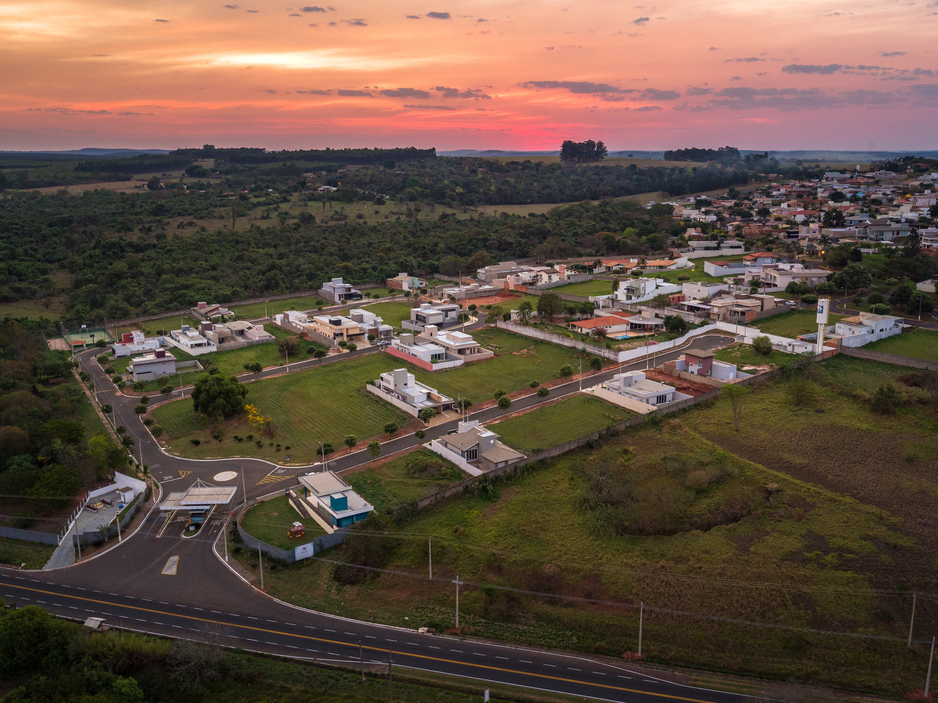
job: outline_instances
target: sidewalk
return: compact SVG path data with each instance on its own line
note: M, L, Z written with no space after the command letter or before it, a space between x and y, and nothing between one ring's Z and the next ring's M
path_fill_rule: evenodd
M43 571L56 569L66 567L75 564L75 548L73 542L73 538L77 524L77 520L68 532L63 538L49 560L43 568Z

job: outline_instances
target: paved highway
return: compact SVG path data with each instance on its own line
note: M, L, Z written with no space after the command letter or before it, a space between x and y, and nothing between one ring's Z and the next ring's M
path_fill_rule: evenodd
M212 518L196 538L183 538L183 522L166 523L166 517L153 510L138 529L115 548L68 568L46 572L26 572L0 568L0 595L8 604L38 605L55 614L73 618L96 616L125 629L173 637L195 638L261 652L325 661L340 661L375 666L392 661L393 665L465 677L482 682L497 682L621 702L676 700L727 703L740 700L737 695L684 686L608 661L467 640L360 622L300 609L271 598L243 581L225 562L220 544L225 516ZM138 441L133 453L140 455L165 490L181 490L200 478L209 481L220 471L239 471L237 502L289 486L296 475L312 467L286 467L255 459L189 460L167 454L157 444L132 410L138 399L119 394L88 351L79 357L81 368L90 373L99 389L100 402L112 403L116 424L123 424ZM507 412L494 407L474 413L472 418L484 421L546 402L534 393L516 400ZM329 469L346 470L372 459L364 450L329 461ZM593 385L624 370L645 368L645 359L589 377L587 384ZM420 442L412 435L383 443L384 455L412 446ZM728 337L715 334L698 337L692 345L711 349L726 344ZM550 400L578 392L578 380L551 389ZM455 429L455 421L427 429L427 440ZM682 348L657 355L657 363L680 355ZM321 364L312 360L291 365L290 372ZM258 375L264 377L285 372L280 368Z

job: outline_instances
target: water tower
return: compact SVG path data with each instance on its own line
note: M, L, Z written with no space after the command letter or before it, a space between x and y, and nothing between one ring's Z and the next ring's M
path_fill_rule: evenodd
M830 300L826 298L822 298L818 300L817 307L816 320L818 327L816 354L822 354L824 346L824 335L828 320Z

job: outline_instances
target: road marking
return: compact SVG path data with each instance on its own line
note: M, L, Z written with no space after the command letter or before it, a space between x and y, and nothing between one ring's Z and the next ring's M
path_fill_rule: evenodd
M256 485L261 485L273 483L292 478L295 478L295 476L287 475L269 475L258 481Z
M526 664L530 664L533 662L526 660L519 660L521 664L522 663Z
M483 670L515 674L546 680L583 685L629 693L641 694L657 698L695 703L707 703L700 699L615 686L610 684L590 683L559 676L519 671L481 663L459 661L414 653L406 653L408 657L449 664L457 664ZM306 635L287 633L246 625L236 625L240 629L271 634L284 635L305 640L311 640L339 646L349 646L347 642L340 642ZM195 616L174 614L174 617L197 622L225 626L231 624L220 621ZM10 584L11 588L47 595L62 595L35 588ZM108 605L114 604L87 597L68 595L64 597L79 601ZM167 614L163 612L139 606L124 606L128 609L151 613ZM367 648L371 651L383 653L387 652L387 648L368 645ZM556 665L544 664L544 666L556 668ZM657 681L645 680L649 683L662 683ZM179 625L171 625L175 628L184 629ZM244 638L251 642L257 639ZM450 649L461 654L461 650ZM7 593L10 598L15 597Z
M557 668L556 665L549 664L545 663L544 666L553 668Z
M579 672L582 670L580 669L571 667L567 667L568 670Z
M179 559L178 555L173 555L175 556L170 556L162 570L162 575L168 575L175 576L177 573Z
M494 658L507 661L510 659L507 657L497 656Z
M178 472L180 476L180 478L184 478L192 473L192 471L190 470L179 470Z

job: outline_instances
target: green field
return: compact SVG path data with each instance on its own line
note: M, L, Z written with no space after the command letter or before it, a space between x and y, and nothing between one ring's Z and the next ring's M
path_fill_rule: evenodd
M283 495L276 498L260 503L246 512L241 522L242 528L249 534L259 540L280 549L291 550L300 545L306 544L315 538L326 534L322 527L313 519L302 516L290 505L287 497ZM298 539L288 538L287 532L294 522L301 522L305 529L305 537Z
M921 328L914 328L909 331L867 344L863 348L864 350L881 352L931 361L938 361L938 331Z
M411 369L418 380L453 398L469 398L475 405L492 398L496 389L503 389L510 393L526 388L534 379L542 383L558 378L560 368L567 364L577 367L580 351L559 346L492 328L485 328L472 333L481 346L495 351L496 357L488 360L434 373ZM393 359L398 366L403 362Z
M42 568L51 557L56 548L55 546L0 537L0 563L18 567L25 562L25 568L37 570Z
M720 361L735 364L742 369L748 366L780 365L792 361L796 356L794 355L774 350L768 355L764 356L756 353L751 345L745 344L736 344L732 346L714 351L714 358Z
M593 296L608 295L613 292L613 282L609 280L597 279L593 279L588 281L573 283L551 289L550 292L561 294L584 296L588 297Z
M316 461L320 441L330 443L336 449L342 448L344 438L351 433L362 440L381 434L386 423L395 422L401 427L412 418L363 390L367 382L400 365L400 361L384 354L373 354L309 369L280 377L249 384L246 402L257 406L262 414L273 418L274 438L264 438L262 447L256 447L255 440L238 442L234 437L256 434L244 417L217 425L209 420L201 421L193 414L191 400L176 401L156 408L152 415L166 431L165 439L175 453L196 457L256 456L283 462L289 454L291 463ZM220 442L212 438L213 427L221 430L224 436ZM191 444L192 438L201 441L199 446Z
M114 328L109 327L108 331L113 335L116 340L120 339L122 334L136 330L142 331L147 336L155 336L157 330L166 330L167 332L171 330L181 329L181 325L188 325L193 328L197 329L199 324L197 320L190 316L186 315L181 316L175 315L150 320L142 321Z
M527 454L533 454L571 441L606 428L632 416L629 411L607 403L593 396L577 395L572 398L487 426L493 431L499 434L503 442L514 448Z
M471 636L613 656L635 650L638 634L637 602L645 602L644 655L648 660L899 697L921 685L928 647L906 648L912 591L931 592L938 563L938 546L931 523L938 510L938 450L934 418L912 406L894 416L875 415L848 385L881 368L860 360L834 357L793 377L750 386L739 431L734 430L730 403L725 397L535 466L487 491L467 492L397 524L378 523L394 537L360 536L367 543L380 539L381 559L369 565L390 570L355 586L337 582L331 563L311 563L279 571L266 582L272 595L306 607L378 622L446 627L452 622L453 590L449 583L426 581L427 535L433 535L433 573L440 580L458 576L485 587L468 587L460 593L461 621ZM936 615L920 598L915 632L931 632ZM605 601L598 604L526 596L524 590ZM366 552L352 544L333 558L345 561ZM887 638L879 640L829 636L828 631ZM668 611L700 614L699 619Z
M403 320L409 320L412 307L409 303L403 302L386 302L368 305L365 309L381 317L384 323L392 326L397 330L401 329L401 324Z
M768 334L795 339L798 335L817 333L816 312L813 308L808 310L794 310L780 313L764 319L753 322L752 326L756 327ZM831 326L847 316L830 313L828 322Z
M45 318L51 320L58 320L63 314L65 309L61 301L55 300L50 300L48 306L42 302L27 300L12 302L0 303L0 320L8 316L15 318L24 317L34 320L41 318Z
M372 466L362 471L343 474L343 478L361 495L372 504L379 513L386 513L442 490L448 486L470 478L463 471L431 450L422 449L391 461Z

